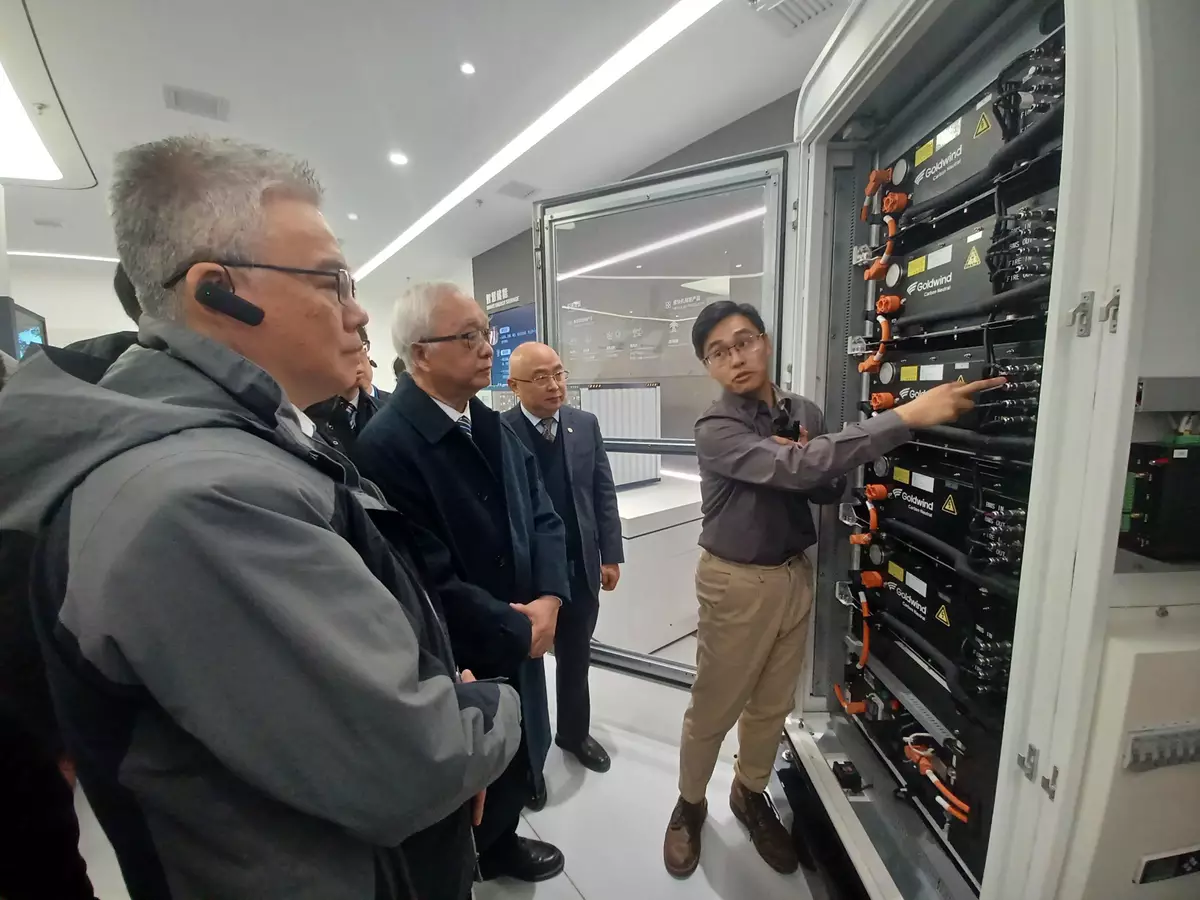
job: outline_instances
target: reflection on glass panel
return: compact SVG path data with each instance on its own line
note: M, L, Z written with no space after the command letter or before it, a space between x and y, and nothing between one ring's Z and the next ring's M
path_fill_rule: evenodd
M649 654L694 665L697 604L694 592L694 578L700 528L700 484L696 456L661 456L656 481L628 486L618 490L625 560L617 590L601 596L602 611L594 636L596 641L625 650ZM609 454L615 470L618 457L634 457L639 454Z
M776 274L767 271L767 187L756 185L627 210L554 227L554 280L559 328L557 344L574 384L646 384L658 389L660 410L657 428L620 436L692 438L694 421L718 393L692 349L690 331L697 314L707 304L721 298L750 303L761 309L765 298L774 297Z

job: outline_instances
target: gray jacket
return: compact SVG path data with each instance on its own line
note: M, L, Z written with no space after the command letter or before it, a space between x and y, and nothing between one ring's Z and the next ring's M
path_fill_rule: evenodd
M711 553L732 562L775 567L800 554L817 541L809 503L835 504L845 489L841 478L854 468L890 451L911 438L908 428L893 410L859 423L848 424L840 432L828 433L820 409L808 399L776 388L777 404L774 410L758 399L725 391L696 422L695 435L701 481L703 525L699 544ZM805 443L779 443L771 437L781 427L804 427L808 436Z
M458 683L434 596L425 593L417 564L403 554L405 525L344 457L309 440L275 380L243 357L189 330L143 317L140 342L113 361L50 349L26 361L0 397L0 528L37 534L32 605L64 734L89 799L118 856L133 900L230 897L328 900L421 897L461 900L469 888L472 862L466 803L503 771L520 744L518 697L507 685Z

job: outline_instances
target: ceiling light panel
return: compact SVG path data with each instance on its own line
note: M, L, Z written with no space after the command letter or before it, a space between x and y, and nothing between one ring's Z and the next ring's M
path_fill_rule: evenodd
M393 151L388 154L388 159L391 164L398 166L408 165L409 159L403 152L397 151Z
M671 8L608 59L391 242L354 272L355 279L363 279L461 203L506 169L511 164L650 56L716 6L721 0L679 0Z
M469 76L475 74L476 70L474 65L468 61L464 61L460 66L460 71L465 75Z
M0 63L0 144L0 178L43 181L59 181L64 177L42 140L3 68Z

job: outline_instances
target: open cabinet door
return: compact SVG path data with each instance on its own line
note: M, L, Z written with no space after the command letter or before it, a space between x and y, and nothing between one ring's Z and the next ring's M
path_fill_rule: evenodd
M772 341L779 335L788 229L785 190L794 163L786 146L539 202L535 209L534 239L538 332L561 355L575 403L598 418L617 486L626 560L618 590L607 596L595 636L594 658L603 664L690 686L697 608L693 587L700 522L700 482L694 448L694 423L716 397L719 389L692 348L691 327L701 309L717 300L748 303L760 311Z

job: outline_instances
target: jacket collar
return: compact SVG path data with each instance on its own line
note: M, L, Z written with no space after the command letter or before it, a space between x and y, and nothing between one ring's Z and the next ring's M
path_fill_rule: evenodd
M436 443L443 439L456 425L427 393L416 384L409 373L405 372L401 377L390 403L396 405L397 409L430 444ZM483 404L472 397L471 404L471 414L473 425L480 409L487 410Z
M196 332L171 322L143 315L139 324L139 341L142 345L165 353L188 364L202 373L224 390L269 427L276 428L281 407L286 406L282 388L264 369L227 347Z

